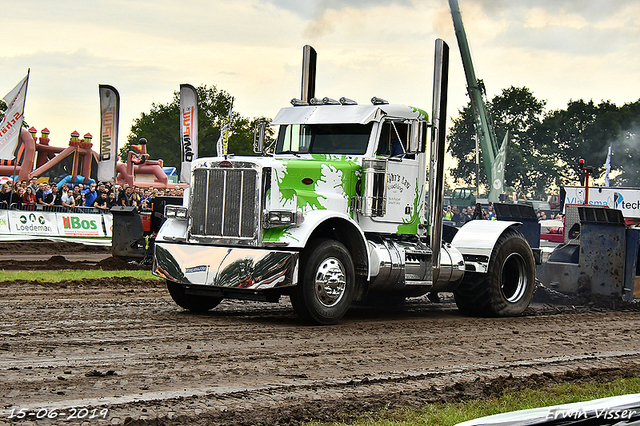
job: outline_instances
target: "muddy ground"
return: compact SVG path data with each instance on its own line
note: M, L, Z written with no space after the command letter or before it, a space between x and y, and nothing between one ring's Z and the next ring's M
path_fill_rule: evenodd
M381 408L420 407L426 403L481 398L500 394L505 389L535 388L561 382L600 382L640 374L640 317L635 305L624 305L601 299L564 300L559 306L539 297L522 318L467 318L460 315L449 297L437 304L420 297L393 311L354 307L338 325L329 327L301 326L285 297L280 304L226 301L210 313L197 315L182 310L173 303L161 281L119 278L60 282L0 282L0 424L26 421L36 424L85 424L180 425L296 425L309 420L346 421ZM32 242L23 247L0 245L0 269L6 269L11 256L21 250L35 253ZM41 263L70 251L51 244L40 244ZM109 257L100 260L74 265L95 267ZM77 248L90 256L96 249ZM57 413L57 419L36 418Z

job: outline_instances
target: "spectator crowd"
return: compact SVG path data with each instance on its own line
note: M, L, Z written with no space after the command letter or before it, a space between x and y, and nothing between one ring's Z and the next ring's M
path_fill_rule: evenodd
M151 209L152 199L159 196L183 196L183 188L164 189L158 188L142 188L135 186L114 184L110 182L103 182L84 184L74 184L64 183L60 186L47 183L38 183L35 177L28 181L24 180L13 183L9 181L0 186L0 208L15 208L23 210L30 210L41 209L47 211L58 211L65 209L80 211L86 208L91 209L109 210L114 206L133 206L142 211Z
M493 206L491 205L484 207L479 204L476 206L472 206L459 208L458 206L452 205L448 205L444 208L443 219L457 224L463 224L471 220L477 219L492 220L497 220ZM562 214L550 212L548 216L546 212L537 209L536 213L538 221L550 219L562 219Z

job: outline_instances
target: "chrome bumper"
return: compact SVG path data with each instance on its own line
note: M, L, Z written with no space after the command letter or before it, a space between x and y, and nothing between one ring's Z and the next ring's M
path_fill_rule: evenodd
M262 290L290 286L297 284L299 254L295 252L242 248L164 243L156 243L154 249L154 259L153 274L175 282L186 284L213 286L217 287Z

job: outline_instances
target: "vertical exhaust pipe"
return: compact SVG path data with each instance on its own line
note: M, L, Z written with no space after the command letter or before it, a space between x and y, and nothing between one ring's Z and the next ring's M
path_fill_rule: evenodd
M430 167L429 198L431 202L430 211L430 227L431 247L433 254L433 283L437 282L440 271L440 255L442 243L443 221L444 158L446 131L446 115L448 80L449 56L449 46L441 39L437 39L435 45L434 72L432 110L432 127L430 145Z
M308 103L315 95L316 69L317 57L317 53L313 47L309 45L305 45L303 48L302 75L301 92L301 100Z

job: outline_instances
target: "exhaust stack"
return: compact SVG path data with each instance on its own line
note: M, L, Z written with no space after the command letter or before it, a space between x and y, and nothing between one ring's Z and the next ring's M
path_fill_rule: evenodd
M429 197L431 201L430 222L430 231L433 266L433 283L437 282L441 267L440 256L442 243L443 221L444 158L446 131L446 115L448 80L449 56L449 46L441 39L437 39L435 46L433 92L432 109L432 128L430 146L430 168Z
M317 62L317 53L313 47L309 45L305 45L303 48L302 75L301 92L301 100L307 103L315 96L316 64Z

